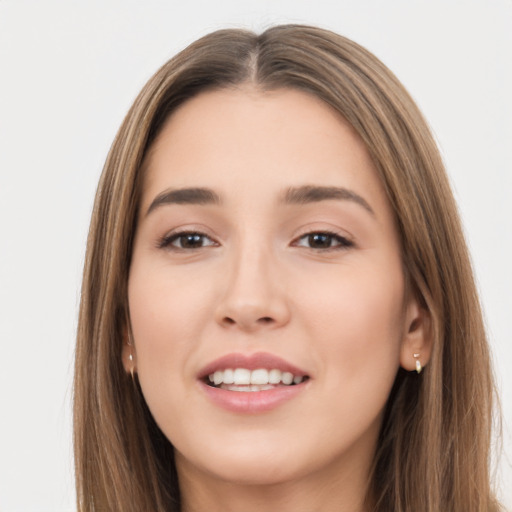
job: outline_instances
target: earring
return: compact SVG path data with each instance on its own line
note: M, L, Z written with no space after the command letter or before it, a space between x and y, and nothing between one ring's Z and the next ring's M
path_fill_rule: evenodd
M128 358L128 359L130 363L130 373L133 381L134 379L134 359L133 355L132 350L133 343L131 334L129 331L128 335L128 339L127 343L130 348L130 352Z
M133 356L131 352L130 353L128 358L130 362L130 372L132 380L134 380L134 369Z
M129 354L128 359L130 362L130 373L132 377L132 381L133 379L133 370L135 365L133 363L133 355L131 349L130 351L130 356Z
M420 353L414 353L413 356L416 359L415 364L417 373L420 374L422 370L422 366L420 361L419 360Z

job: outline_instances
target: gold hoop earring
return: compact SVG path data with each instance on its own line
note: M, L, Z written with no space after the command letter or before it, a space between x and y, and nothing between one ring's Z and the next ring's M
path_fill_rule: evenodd
M421 373L422 369L423 369L420 361L419 360L420 353L414 353L413 356L415 359L415 363L416 371L419 375Z

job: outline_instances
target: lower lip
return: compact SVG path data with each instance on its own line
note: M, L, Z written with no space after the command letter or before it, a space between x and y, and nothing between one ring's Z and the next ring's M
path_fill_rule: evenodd
M307 382L291 386L279 386L273 389L260 391L241 392L239 391L231 391L210 386L204 382L200 381L201 388L212 402L216 405L226 410L233 412L249 414L254 414L269 411L294 398L305 389Z

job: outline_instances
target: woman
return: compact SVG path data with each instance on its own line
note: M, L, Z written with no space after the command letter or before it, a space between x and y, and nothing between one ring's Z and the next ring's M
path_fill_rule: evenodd
M75 386L75 451L79 510L229 510L466 511L499 510L490 490L488 465L493 388L487 343L470 264L455 205L437 148L419 111L396 78L372 54L347 39L314 27L280 26L258 35L238 30L223 30L202 38L164 65L144 88L125 119L110 152L100 181L89 237L79 322Z

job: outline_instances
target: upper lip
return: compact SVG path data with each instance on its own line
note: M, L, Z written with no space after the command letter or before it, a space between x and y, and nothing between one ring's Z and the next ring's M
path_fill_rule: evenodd
M308 376L307 372L277 356L269 353L260 352L252 354L233 353L223 356L215 360L203 367L199 373L198 378L202 379L219 370L242 368L250 370L254 370L263 368L268 369L277 369L283 372L289 372L296 376Z

